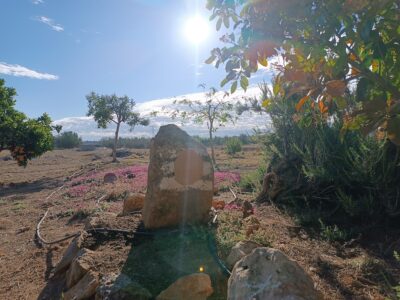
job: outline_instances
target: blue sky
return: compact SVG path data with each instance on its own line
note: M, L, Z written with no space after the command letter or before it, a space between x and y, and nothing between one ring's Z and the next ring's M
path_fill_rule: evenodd
M209 86L219 86L219 82L223 79L224 71L202 63L209 55L210 50L219 44L214 24L210 24L210 34L206 40L197 46L189 41L183 32L187 19L199 13L207 19L210 13L204 8L206 2L201 0L42 0L1 0L0 19L0 78L6 79L6 85L18 89L17 107L31 117L36 117L47 111L53 119L85 115L87 108L85 96L92 90L99 93L115 93L132 97L139 103L154 99L172 97L199 91L198 84L205 83Z

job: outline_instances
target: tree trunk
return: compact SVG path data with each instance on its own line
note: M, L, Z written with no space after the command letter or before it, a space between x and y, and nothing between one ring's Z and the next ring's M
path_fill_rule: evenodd
M118 138L120 126L120 123L117 123L117 127L115 132L115 136L113 148L113 152L112 154L113 158L113 162L116 162L117 160L116 154L117 148Z
M209 135L210 143L211 153L212 163L215 170L219 169L218 168L216 164L215 155L214 146L213 142L212 129L209 129Z

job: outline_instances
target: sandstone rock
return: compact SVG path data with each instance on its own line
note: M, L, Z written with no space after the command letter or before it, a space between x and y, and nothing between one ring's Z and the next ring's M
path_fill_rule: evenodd
M145 197L143 194L135 193L131 193L124 199L123 206L123 210L122 214L125 215L130 213L134 211L137 211L143 209Z
M213 208L222 210L225 206L225 201L216 199L212 200L212 206Z
M98 288L99 282L99 274L93 271L89 271L81 280L71 288L64 293L64 300L76 300L87 299L95 295L96 291L97 286Z
M255 242L251 241L240 241L231 249L230 253L227 258L227 266L231 269L236 263L237 262L245 256L251 253L255 248L262 247L261 245Z
M103 182L106 183L113 183L117 181L118 179L117 175L115 173L109 172L104 175Z
M97 288L95 300L129 300L133 299L138 300L147 300L152 299L151 293L146 289L137 283L132 281L128 276L122 273L118 275L114 273L103 277L101 285Z
M55 268L54 272L57 273L64 271L68 268L79 252L82 246L82 244L86 235L87 234L83 233L82 234L74 238L69 245L60 261Z
M143 211L143 220L146 228L157 228L173 226L188 222L202 222L207 220L213 196L213 170L210 158L205 147L193 139L185 132L174 125L167 125L161 127L159 131L151 143L150 152L150 161L148 173L148 180L147 191Z
M156 298L156 300L205 300L213 293L213 289L211 285L211 280L208 274L200 273L196 273L181 278L176 281L165 290L160 293Z
M71 264L66 274L66 284L67 288L71 288L74 285L87 273L88 273L93 266L94 265L94 261L93 257L95 252L92 251L84 248L79 251L76 257Z
M306 272L295 262L287 258L281 251L270 248L256 248L248 255L244 257L235 265L228 283L228 300L251 300L255 299L284 300L306 300L322 299L322 296L314 289L313 282Z

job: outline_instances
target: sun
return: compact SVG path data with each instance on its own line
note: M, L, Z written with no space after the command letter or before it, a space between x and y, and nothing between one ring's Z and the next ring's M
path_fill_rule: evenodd
M187 39L192 43L197 45L205 41L207 38L209 34L209 22L204 18L198 15L197 15L188 19L185 24L184 28L184 32Z

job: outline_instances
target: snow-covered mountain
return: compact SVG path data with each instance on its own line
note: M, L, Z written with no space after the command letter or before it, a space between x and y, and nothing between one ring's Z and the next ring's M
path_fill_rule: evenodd
M178 119L172 120L167 113L174 108L173 100L185 99L205 101L206 99L204 93L195 93L171 98L152 100L137 104L135 110L150 119L150 126L137 126L132 133L129 129L128 125L121 125L120 137L131 137L154 136L157 132L160 126L173 123L185 130L192 135L207 136L207 128L206 124L195 124L189 121L184 123ZM93 118L84 116L85 117L69 117L54 121L53 124L63 125L63 131L72 131L76 132L85 140L98 140L104 137L109 137L113 136L115 129L115 124L110 124L107 129L99 129ZM216 136L229 136L241 134L251 134L254 128L265 129L269 129L269 119L267 115L261 115L252 113L245 113L238 118L235 124L227 124L216 132ZM246 97L258 97L260 92L259 87L250 87L246 92L239 90L233 95L223 98L227 101L235 102ZM157 116L150 116L153 111L158 111ZM216 95L222 97L222 92Z

